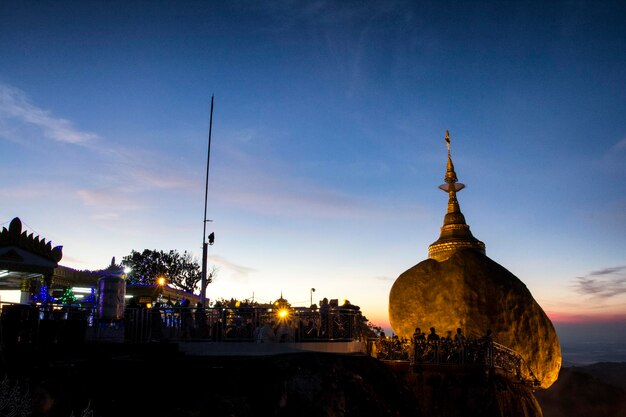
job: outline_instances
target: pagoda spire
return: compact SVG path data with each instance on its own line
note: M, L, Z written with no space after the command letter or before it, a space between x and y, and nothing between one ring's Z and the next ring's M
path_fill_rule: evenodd
M485 244L473 237L469 227L466 223L465 218L461 211L459 203L456 194L466 186L459 182L453 165L451 154L451 143L449 131L446 131L445 140L447 148L447 160L446 173L444 179L444 183L438 188L448 193L448 201L447 212L445 216L439 239L429 246L429 257L439 261L443 261L449 258L457 249L475 249L485 254Z

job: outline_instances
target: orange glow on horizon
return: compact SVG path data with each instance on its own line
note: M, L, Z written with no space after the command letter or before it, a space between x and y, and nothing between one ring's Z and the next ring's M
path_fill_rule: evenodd
M626 314L612 314L608 313L600 314L576 314L560 312L545 312L553 323L578 323L582 324L597 323L609 323L626 322Z

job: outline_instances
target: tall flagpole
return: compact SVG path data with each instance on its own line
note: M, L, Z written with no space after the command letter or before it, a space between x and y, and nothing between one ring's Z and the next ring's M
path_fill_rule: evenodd
M208 189L210 157L211 144L212 124L214 101L214 97L212 94L210 113L210 123L208 139L207 166L206 171L205 196L203 230L203 253L202 262L201 285L201 291L200 295L202 308L206 307L206 301L207 275L208 245L206 241L207 236L206 233L206 223L211 220L207 220L207 211Z

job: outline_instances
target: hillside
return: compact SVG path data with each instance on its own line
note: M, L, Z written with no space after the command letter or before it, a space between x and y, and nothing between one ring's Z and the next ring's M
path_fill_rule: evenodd
M605 363L580 367L562 368L556 383L548 390L536 392L535 395L541 406L545 417L616 417L626 415L626 391L620 384L624 381L626 366L622 363Z

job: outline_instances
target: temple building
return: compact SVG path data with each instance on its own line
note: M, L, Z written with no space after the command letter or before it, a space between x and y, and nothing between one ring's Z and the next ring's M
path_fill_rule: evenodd
M450 137L448 131L445 138L448 150L447 167L443 184L439 188L448 194L448 204L439 238L428 247L428 258L402 273L393 284L389 297L389 316L392 328L398 336L409 339L416 328L427 329L434 327L440 335L459 328L469 337L479 338L490 331L494 341L517 353L528 366L524 368L525 377L536 379L540 388L547 388L557 379L561 364L560 344L552 323L521 280L486 255L485 244L474 237L461 211L456 194L466 186L458 182L450 151Z
M54 281L55 271L58 267L58 263L62 258L62 246L52 247L51 242L22 230L22 222L16 217L10 223L9 228L3 228L0 232L0 290L20 290L20 302L29 303L32 297L40 287L50 288ZM55 281L63 280L62 276Z
M63 256L62 246L52 246L51 242L40 236L24 231L21 219L16 216L10 223L8 228L4 227L0 231L0 302L28 304L58 299L66 291L71 289L78 302L83 302L89 300L93 303L97 293L98 280L102 277L108 275L107 269L93 271L73 269L59 264ZM199 296L165 285L127 285L126 298L135 298L138 303L145 306L153 304L159 298L175 302L184 299L190 300L194 305L201 300Z

